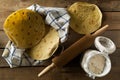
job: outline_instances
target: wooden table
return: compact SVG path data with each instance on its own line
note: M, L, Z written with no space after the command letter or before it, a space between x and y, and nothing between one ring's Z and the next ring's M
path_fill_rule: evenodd
M96 78L96 80L120 80L120 59L120 0L0 0L0 80L91 80L91 78L87 77L85 73L81 67L80 66L79 61L81 57L81 55L77 57L73 60L67 65L61 69L58 70L58 69L53 70L44 76L40 78L37 77L37 74L49 64L50 64L50 60L47 62L46 60L45 64L40 65L42 66L32 67L22 67L11 69L9 67L5 60L1 57L3 50L8 40L8 39L3 30L3 23L7 16L16 10L21 8L25 8L33 4L34 3L38 3L39 5L46 6L50 6L63 7L67 8L69 6L73 3L77 1L84 1L96 4L99 6L103 13L103 21L102 25L108 24L110 25L109 29L102 35L111 38L115 43L117 47L117 48L116 52L110 55L111 60L112 64L112 68L110 73L106 76L102 78ZM70 29L70 35L68 40L64 45L66 49L69 46L79 38L81 37L81 36ZM73 37L75 38L70 38Z

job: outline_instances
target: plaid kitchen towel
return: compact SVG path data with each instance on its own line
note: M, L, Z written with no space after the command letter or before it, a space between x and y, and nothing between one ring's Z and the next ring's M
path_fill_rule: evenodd
M60 38L60 42L62 43L66 41L67 39L69 24L70 17L65 8L61 8L47 7L40 6L36 4L35 4L31 6L26 9L29 9L33 11L35 11L47 17L45 19L46 24L50 25L57 30ZM4 58L7 62L11 68L21 66L31 66L40 65L42 61L36 60L31 59L27 54L26 52L25 54L25 49L19 49L15 47L11 41L8 41L8 42L4 50L2 57L4 57Z

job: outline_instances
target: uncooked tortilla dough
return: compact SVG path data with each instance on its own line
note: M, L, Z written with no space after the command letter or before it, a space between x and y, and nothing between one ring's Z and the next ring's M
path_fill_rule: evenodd
M88 69L91 70L89 71L94 73L97 74L101 74L103 71L106 64L106 60L104 56L98 54L92 57L91 58L88 64Z

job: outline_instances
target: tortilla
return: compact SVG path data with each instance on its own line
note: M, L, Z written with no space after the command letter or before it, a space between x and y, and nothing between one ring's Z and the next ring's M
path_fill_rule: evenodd
M15 47L22 48L30 48L34 46L40 42L43 37L45 33L45 26L44 21L41 16L41 15L36 12L26 9L19 9L21 10L16 10L18 11L14 12L10 15L9 15L5 21L4 26L4 30L7 35L12 42L17 46Z
M70 22L70 27L76 32L82 34L87 34L91 33L95 31L99 28L100 28L102 20L102 14L99 8L94 4L87 3L83 2L77 2L73 4L68 8L68 11L71 17Z
M30 57L36 60L45 60L51 57L58 47L59 43L59 37L58 33L55 29L51 27L49 31L45 36L40 42L39 44L32 48L28 51L28 55L30 55Z

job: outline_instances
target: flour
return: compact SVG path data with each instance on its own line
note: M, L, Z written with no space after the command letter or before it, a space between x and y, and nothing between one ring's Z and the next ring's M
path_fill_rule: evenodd
M91 58L88 64L88 68L90 71L91 72L95 74L101 74L104 70L104 68L106 64L106 60L104 56L98 54L92 57Z

